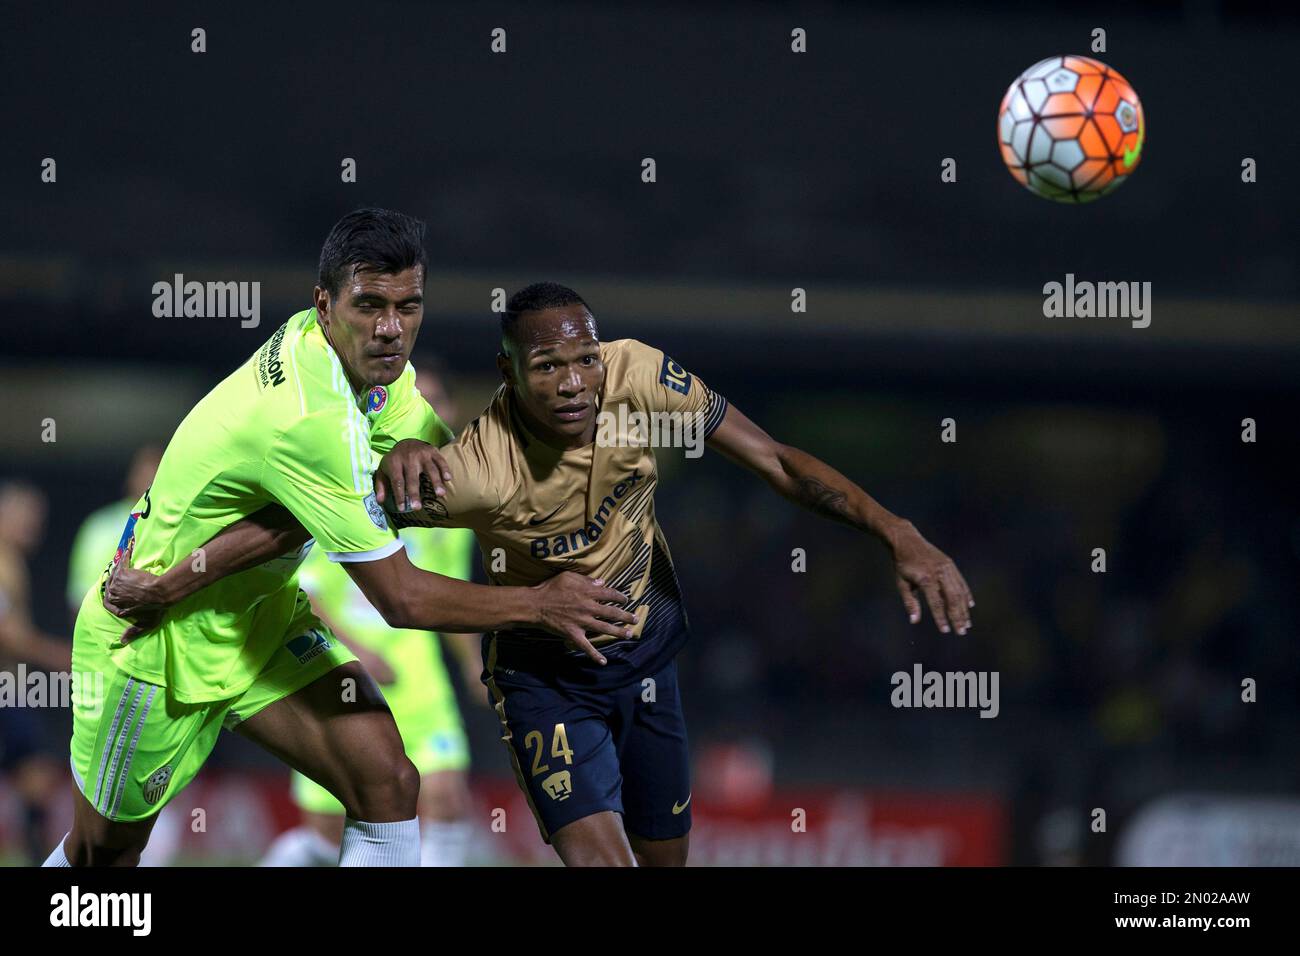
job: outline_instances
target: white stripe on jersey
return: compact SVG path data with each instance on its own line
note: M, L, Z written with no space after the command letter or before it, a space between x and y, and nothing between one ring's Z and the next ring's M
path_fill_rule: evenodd
M332 383L336 392L343 398L346 408L355 413L355 398L348 383L339 358L327 341L327 347L332 366ZM355 491L361 492L360 463L353 422L349 413L344 429L340 437L349 447L351 465Z
M305 398L302 386L302 377L299 372L296 360L296 354L299 344L303 341L301 333L294 341L289 351L289 359L293 366L293 372L300 399L300 414L305 417L307 413L306 408Z

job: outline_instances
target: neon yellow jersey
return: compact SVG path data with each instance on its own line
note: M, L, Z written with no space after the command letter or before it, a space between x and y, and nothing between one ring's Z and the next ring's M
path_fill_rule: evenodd
M87 591L98 582L100 576L112 560L124 526L133 509L134 500L121 500L102 507L88 516L80 527L74 540L69 565L66 594L69 606L79 607Z
M226 527L275 501L285 506L312 535L317 546L336 562L385 558L403 546L373 494L372 475L380 457L402 439L415 438L441 445L451 433L416 390L410 364L394 384L355 394L312 309L293 315L252 357L205 396L182 421L164 453L154 483L136 505L118 544L122 547L135 537L133 566L158 574L180 563L203 560L198 548ZM284 641L298 593L296 571L309 546L211 584L171 609L159 630L126 646L119 644L123 624L93 600L83 603L76 630L87 628L108 647L114 665L141 680L166 686L184 704L222 700L241 694Z

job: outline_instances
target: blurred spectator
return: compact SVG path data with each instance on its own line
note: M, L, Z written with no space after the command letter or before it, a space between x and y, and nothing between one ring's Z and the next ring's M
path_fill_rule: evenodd
M43 832L45 813L61 780L62 761L46 736L45 727L30 708L38 702L16 700L27 692L26 665L32 665L48 672L67 672L70 668L70 643L42 632L32 623L27 562L42 540L47 504L43 493L30 484L10 481L0 486L0 669L6 670L15 699L0 699L0 773L6 774L22 805L24 850L33 863L43 859L45 837ZM58 706L47 699L41 706ZM47 678L45 686L54 686Z

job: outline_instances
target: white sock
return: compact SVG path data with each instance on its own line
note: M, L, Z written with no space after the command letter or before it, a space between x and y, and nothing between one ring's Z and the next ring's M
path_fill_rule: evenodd
M289 830L277 837L258 864L262 867L322 867L335 866L338 862L339 848L312 828L305 826L300 826Z
M70 868L72 865L65 855L64 848L64 844L69 834L65 834L65 838L61 839L58 845L42 865L43 867L58 868Z
M339 866L402 867L418 867L420 860L420 835L418 818L398 822L376 823L360 821L346 818L339 859Z
M471 833L470 823L463 821L426 821L421 822L421 848L420 867L460 867L466 864Z

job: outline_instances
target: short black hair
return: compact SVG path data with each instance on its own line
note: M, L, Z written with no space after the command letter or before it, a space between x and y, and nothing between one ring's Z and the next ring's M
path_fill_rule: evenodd
M326 239L320 254L318 284L328 292L332 298L337 296L344 282L358 271L371 271L387 274L395 274L417 265L421 267L422 279L427 278L428 264L423 240L426 228L422 221L402 213L380 208L361 208L347 214L334 225Z
M513 294L509 299L501 316L501 329L503 337L511 338L517 321L522 313L579 304L590 312L590 308L586 302L576 291L558 283L545 281L531 284Z

